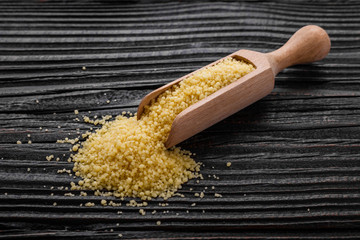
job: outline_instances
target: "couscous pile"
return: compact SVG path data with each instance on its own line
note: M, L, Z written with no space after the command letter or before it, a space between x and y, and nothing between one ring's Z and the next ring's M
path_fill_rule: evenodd
M105 190L112 192L115 197L138 197L144 200L149 200L156 197L170 198L182 184L193 178L199 177L200 164L193 160L190 152L176 147L167 150L164 145L170 131L173 120L183 110L243 76L254 70L253 65L231 58L226 59L211 67L200 70L163 93L145 107L143 114L139 120L134 116L129 118L122 115L116 117L114 121L104 123L103 127L88 135L87 141L83 142L72 159L74 166L73 170L77 176L83 179L72 185L72 189Z

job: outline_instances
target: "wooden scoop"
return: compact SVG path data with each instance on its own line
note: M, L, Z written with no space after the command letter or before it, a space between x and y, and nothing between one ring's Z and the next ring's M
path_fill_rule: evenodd
M173 122L171 128L168 138L164 145L168 148L171 147L198 133L244 108L266 96L273 90L275 77L280 71L289 66L299 64L309 63L323 59L329 52L331 44L329 37L325 30L315 25L308 25L298 30L288 41L284 46L277 50L266 54L248 50L240 50L224 58L231 57L248 62L255 66L255 70L187 108L178 115ZM151 100L155 98L175 84L187 78L198 71L198 70L161 87L150 93L143 98L138 108L137 114L137 118L140 118L144 108ZM222 60L221 59L203 67L208 68Z

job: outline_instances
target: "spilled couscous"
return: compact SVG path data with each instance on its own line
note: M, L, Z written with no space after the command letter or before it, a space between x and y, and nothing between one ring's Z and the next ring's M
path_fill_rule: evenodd
M112 192L115 197L138 197L144 200L149 200L156 197L169 198L188 180L199 176L200 164L194 161L190 152L176 147L167 150L164 145L170 131L172 123L177 115L188 107L210 95L225 86L254 70L252 65L229 57L210 67L202 69L172 87L160 95L144 108L144 112L139 120L134 116L129 118L122 115L116 117L115 121L105 122L102 128L93 133L89 133L87 140L74 150L78 152L72 156L75 175L82 178L77 184L72 183L72 189L85 190L106 190Z

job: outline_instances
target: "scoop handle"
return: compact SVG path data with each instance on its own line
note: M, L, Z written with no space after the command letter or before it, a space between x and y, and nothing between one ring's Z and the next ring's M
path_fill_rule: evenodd
M279 72L285 68L293 65L314 62L322 59L329 53L331 45L330 39L328 35L325 30L318 26L314 25L310 25L303 27L293 34L293 36L280 48L272 52L266 54L272 66L273 71L275 76Z

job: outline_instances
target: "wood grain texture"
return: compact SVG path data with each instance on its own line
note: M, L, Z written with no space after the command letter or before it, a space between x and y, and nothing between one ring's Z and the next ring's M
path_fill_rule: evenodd
M178 238L325 239L360 239L360 125L360 4L356 1L246 1L209 2L201 1L75 1L23 1L1 0L0 5L0 239L63 239L67 238L96 239L118 239L120 233L125 238ZM55 143L57 139L77 136L92 126L74 119L83 115L98 116L110 114L114 116L123 111L135 112L142 97L156 88L240 49L268 52L278 48L299 28L309 24L316 24L327 30L332 41L332 48L328 57L320 62L288 68L278 75L274 91L269 96L182 143L181 146L196 153L195 159L206 164L202 169L204 180L187 182L180 191L185 197L175 197L167 200L168 206L158 206L165 201L155 199L145 208L147 215L141 216L137 207L127 207L124 201L121 207L100 206L101 197L94 196L90 191L87 197L79 196L79 192L66 190L73 178L67 174L57 174L58 169L71 169L72 164L67 162L70 145ZM96 202L95 207L90 208L78 206L89 201ZM52 153L61 161L46 161L45 157ZM193 195L204 190L206 196L202 199ZM223 198L215 198L214 193L222 194ZM74 115L74 109L79 109L80 115ZM71 191L76 196L63 196ZM232 162L231 168L225 167L228 161ZM107 200L119 201L108 196ZM33 144L26 144L30 138Z

